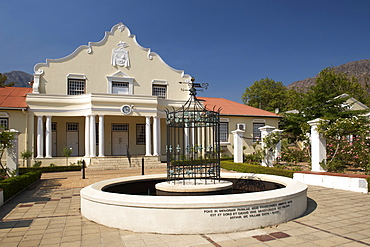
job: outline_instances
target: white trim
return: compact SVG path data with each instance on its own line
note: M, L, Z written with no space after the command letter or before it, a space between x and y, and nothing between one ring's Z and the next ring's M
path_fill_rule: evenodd
M264 119L253 119L253 123L266 123L266 120Z
M152 85L168 85L168 82L165 80L159 80L155 79L151 81Z
M108 94L112 94L112 83L115 82L121 82L128 83L129 85L129 90L128 95L133 95L134 91L133 88L133 84L134 78L129 77L124 73L121 71L119 71L110 76L106 76L106 77L108 81L108 91L107 89Z
M5 117L9 118L9 114L6 112L0 112L0 117L3 118L7 118Z
M220 122L230 122L229 118L220 118Z
M85 80L87 79L86 75L82 74L71 74L71 73L67 75L67 78L70 79L74 79Z

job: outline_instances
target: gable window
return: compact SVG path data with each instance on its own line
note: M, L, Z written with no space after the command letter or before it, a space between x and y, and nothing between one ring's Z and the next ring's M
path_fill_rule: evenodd
M253 142L261 141L261 131L259 129L260 127L264 127L265 125L265 123L253 123Z
M68 95L80 95L85 93L85 80L77 79L68 79Z
M139 145L144 145L145 143L146 138L145 133L145 124L137 124L136 127L136 144Z
M108 90L107 88L108 93L113 94L118 94L133 95L134 93L134 78L131 78L121 71L117 71L117 72L110 76L106 76L106 77L108 81Z
M153 85L152 88L152 96L158 96L160 98L166 98L167 92L167 86L165 85Z
M5 127L7 130L9 128L8 123L8 118L0 118L0 127Z
M112 93L115 94L129 94L129 83L127 82L112 82Z
M228 123L226 122L220 122L220 142L228 142Z

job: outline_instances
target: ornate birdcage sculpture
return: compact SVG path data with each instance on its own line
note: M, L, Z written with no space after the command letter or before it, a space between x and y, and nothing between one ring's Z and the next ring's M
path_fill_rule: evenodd
M194 79L189 83L190 89L190 96L187 102L180 108L172 111L166 110L167 120L167 143L166 147L167 157L167 176L168 182L187 184L189 182L194 185L198 184L217 183L220 179L220 113L220 109L215 110L215 106L212 110L206 108L196 97L198 88L207 88L208 84L194 83Z

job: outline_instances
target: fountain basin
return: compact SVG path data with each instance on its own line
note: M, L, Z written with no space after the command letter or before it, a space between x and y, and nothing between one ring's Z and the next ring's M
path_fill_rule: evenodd
M121 194L102 191L108 186L136 181L165 180L167 175L148 175L111 179L98 182L86 187L81 190L81 212L84 217L97 223L111 227L138 232L144 232L170 234L195 234L218 233L241 231L279 224L301 216L305 212L307 205L307 185L285 177L261 174L235 173L221 173L221 179L236 179L247 177L263 181L276 183L286 186L279 189L249 193L196 196L160 196Z

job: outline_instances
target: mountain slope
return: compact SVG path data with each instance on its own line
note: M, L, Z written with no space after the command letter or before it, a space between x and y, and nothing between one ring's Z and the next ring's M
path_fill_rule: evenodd
M333 66L334 71L344 73L351 76L356 76L354 77L358 78L359 82L364 85L369 82L370 76L370 60L366 59L367 60L362 60L351 62L341 65L334 67ZM290 88L295 88L304 92L308 90L311 86L315 85L316 78L319 76L317 74L316 76L311 78L307 78L303 80L294 82L286 87Z
M30 87L29 82L33 80L33 76L25 72L21 71L12 71L8 73L2 73L7 76L7 79L6 84L13 82L15 82L15 87Z

